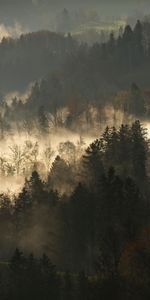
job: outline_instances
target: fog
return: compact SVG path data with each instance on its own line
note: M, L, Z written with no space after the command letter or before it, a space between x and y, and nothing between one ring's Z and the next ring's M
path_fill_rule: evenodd
M149 0L0 0L0 300L26 299L86 300L111 299L112 293L115 299L148 299L150 277L149 266L150 201L150 88L149 84L150 72L150 9Z
M43 134L39 131L37 123L29 133L23 127L23 123L18 131L15 122L12 125L11 132L7 132L4 137L0 141L0 193L10 194L10 196L17 195L21 190L24 184L26 178L30 178L32 171L36 168L41 178L46 181L53 163L58 155L66 162L68 166L75 166L80 160L88 146L96 139L100 137L105 130L106 126L119 128L121 124L131 124L136 120L135 116L126 114L120 110L115 110L113 106L109 105L104 108L101 112L103 115L103 120L100 120L100 123L92 123L88 124L84 115L81 115L75 126L74 130L57 127L50 127L49 132ZM142 124L147 130L148 137L150 138L150 125L149 120L141 120ZM91 116L94 121L97 117L98 112L96 107L91 107ZM11 100L7 95L7 100L10 106L11 104ZM66 190L62 189L62 192L67 192L67 187ZM68 189L69 192L73 190Z
M76 160L80 159L81 155L83 155L84 151L92 141L96 138L96 134L92 136L93 135L85 135L81 137L78 133L73 132L64 129L58 128L56 132L51 133L48 135L43 137L38 134L28 136L23 132L19 133L15 132L9 136L8 134L6 139L0 141L0 193L5 193L10 195L17 194L20 192L23 186L25 178L29 178L31 174L35 167L38 172L43 180L47 179L51 167L57 155L62 155L67 162L68 159L68 164L71 163L72 157L67 153L61 153L60 146L68 142L75 147L74 154ZM80 144L82 137L82 145ZM17 164L19 168L17 172Z
M109 0L105 1L101 0L84 0L80 1L66 0L59 1L47 0L27 0L29 1L17 0L5 1L1 0L0 3L1 10L0 14L1 26L3 30L4 35L10 35L16 36L17 33L28 31L34 31L42 29L56 30L60 19L60 14L65 8L69 11L70 15L81 14L83 11L83 15L84 14L90 11L98 15L99 17L99 25L103 22L108 20L108 16L110 21L116 19L124 18L128 19L133 23L138 17L142 18L150 13L149 1L145 0L120 1L116 0ZM80 21L82 24L82 16ZM62 30L66 30L63 27Z
M17 38L22 34L29 31L27 28L23 28L21 24L17 22L15 22L14 25L10 26L8 25L0 24L0 41L4 38L2 37L10 38L8 37Z

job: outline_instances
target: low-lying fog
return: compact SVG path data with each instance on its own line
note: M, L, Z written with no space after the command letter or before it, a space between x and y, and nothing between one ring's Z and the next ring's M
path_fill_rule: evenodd
M110 114L110 110L107 110L109 120L106 124L102 124L101 128L102 129L98 131L93 129L90 134L86 133L82 134L77 133L64 129L59 128L52 133L52 132L43 137L39 135L34 135L28 136L24 133L16 133L6 136L5 139L0 141L0 193L17 194L19 193L24 183L25 177L29 178L33 169L36 165L36 168L40 174L41 178L46 179L51 168L52 164L57 156L58 155L62 158L69 164L75 163L79 160L90 143L100 136L106 126L114 126L114 119ZM121 112L116 113L116 118L118 115L118 120L116 121L117 127L122 124L124 120ZM150 138L150 125L149 121L142 121L142 125L147 129L147 134ZM131 123L134 119L131 115L127 121Z
M61 155L66 160L71 160L72 159L71 155L73 155L78 159L83 153L85 149L93 140L97 136L91 136L85 135L81 137L79 134L63 129L57 129L57 132L49 134L47 137L42 137L32 136L28 137L22 133L21 135L17 133L13 135L7 136L6 140L0 141L0 193L18 193L21 189L23 185L25 177L30 175L32 171L33 165L36 164L36 167L40 174L43 179L45 179L51 167L51 166L57 155ZM66 145L66 149L62 150L62 146L66 143L70 144L68 146ZM67 147L70 147L70 149L67 150Z

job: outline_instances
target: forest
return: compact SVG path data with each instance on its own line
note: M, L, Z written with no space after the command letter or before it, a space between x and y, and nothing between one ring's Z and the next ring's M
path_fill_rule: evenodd
M141 297L149 297L150 291L148 287L149 278L149 215L150 207L148 198L149 192L149 174L148 167L150 158L149 153L149 140L147 136L146 129L142 127L140 121L136 121L131 125L121 125L119 129L107 127L101 136L89 145L79 160L68 153L68 159L57 156L52 164L46 181L42 180L35 167L30 177L26 180L20 193L10 198L5 194L0 195L0 237L1 249L0 253L1 259L1 291L3 299L29 299L34 297L38 299L95 299L109 299L112 292L116 294L116 299L144 299ZM143 272L143 277L139 276Z
M0 245L0 299L5 300L39 300L96 300L100 299L143 300L150 298L150 158L150 87L149 83L150 67L150 20L138 20L133 27L129 24L119 30L118 36L112 31L105 42L99 41L93 44L78 41L70 32L66 34L44 30L23 34L17 39L4 37L0 43Z
M89 106L97 109L103 118L103 113L100 111L106 106L113 106L115 111L119 109L126 113L134 115L140 115L146 117L149 115L149 100L150 96L149 87L149 74L150 40L149 36L150 28L150 22L140 22L139 19L133 29L128 25L121 30L117 39L112 32L108 41L104 43L96 43L91 46L85 43L78 43L69 33L66 37L61 34L53 33L44 31L22 35L17 41L9 38L4 38L0 44L0 68L1 80L0 84L1 90L1 122L10 123L15 117L15 123L26 120L33 120L40 114L45 115L48 119L49 112L55 120L57 115L65 108L67 112L66 123L71 123L83 113L88 110Z

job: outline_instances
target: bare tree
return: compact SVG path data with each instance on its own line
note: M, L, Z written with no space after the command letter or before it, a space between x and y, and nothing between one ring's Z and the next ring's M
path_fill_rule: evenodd
M43 157L46 167L48 173L50 170L51 165L53 156L54 156L55 152L53 151L51 146L47 147L45 150L44 148Z
M20 174L23 167L23 164L25 160L26 152L24 148L23 149L18 145L14 145L8 148L11 150L11 156L12 164L14 165L16 172L17 176L18 175Z
M61 158L70 163L75 163L76 159L76 148L75 144L69 141L65 141L67 142L61 143L59 145L58 150L59 154L61 157Z

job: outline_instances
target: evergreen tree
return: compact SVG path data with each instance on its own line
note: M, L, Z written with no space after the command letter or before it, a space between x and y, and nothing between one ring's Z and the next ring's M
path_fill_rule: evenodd
M134 34L134 42L135 54L134 61L135 59L135 64L136 66L141 64L143 62L144 56L143 58L144 53L143 40L144 39L143 34L143 27L140 21L138 20L136 24L133 32Z
M116 48L116 43L115 39L114 34L115 33L111 32L108 43L108 52L110 56L114 58L114 56Z
M144 115L145 111L145 106L144 99L142 95L142 93L138 86L134 83L133 83L131 87L129 103L129 111L130 113L135 115L136 116L140 116Z
M39 127L40 127L41 133L46 133L44 134L48 133L49 129L49 124L48 119L47 117L43 106L42 105L39 109L38 113L38 117Z
M33 171L31 176L29 180L26 181L26 185L27 193L28 193L31 200L33 204L44 203L44 200L43 195L45 195L44 186L44 184L40 178L40 177L37 171L35 171L37 170Z
M94 190L92 189L97 189L98 185L99 182L104 172L104 168L102 158L101 145L101 141L97 140L91 144L86 150L82 160L82 168L81 173L82 171L83 180L88 187L89 189Z
M132 126L131 131L132 152L133 170L133 174L136 179L139 183L142 183L146 178L147 174L146 170L146 166L148 155L148 144L147 135L145 130L142 126L140 122L141 121L135 121Z
M71 246L71 261L73 265L74 270L78 271L79 270L77 262L80 262L80 268L88 270L90 273L93 269L93 267L95 252L95 221L96 211L95 213L96 207L96 200L94 194L88 191L88 189L81 184L79 184L72 195L70 199L68 210L68 219L69 223L68 225L70 229L68 237L69 237L69 242Z
M133 66L133 59L134 55L133 46L133 32L131 27L129 26L131 25L127 25L124 30L123 36L122 39L122 54L123 54L122 56L124 67L128 69L130 71L132 70Z
M58 276L56 270L55 266L51 263L48 257L44 254L40 260L40 269L41 275L42 293L42 299L50 299L48 298L59 300L60 298L60 281Z
M54 161L52 165L48 179L48 187L49 187L60 194L64 194L65 193L67 194L71 192L74 187L74 174L73 169L71 165L66 163L66 161L59 156L57 156Z

